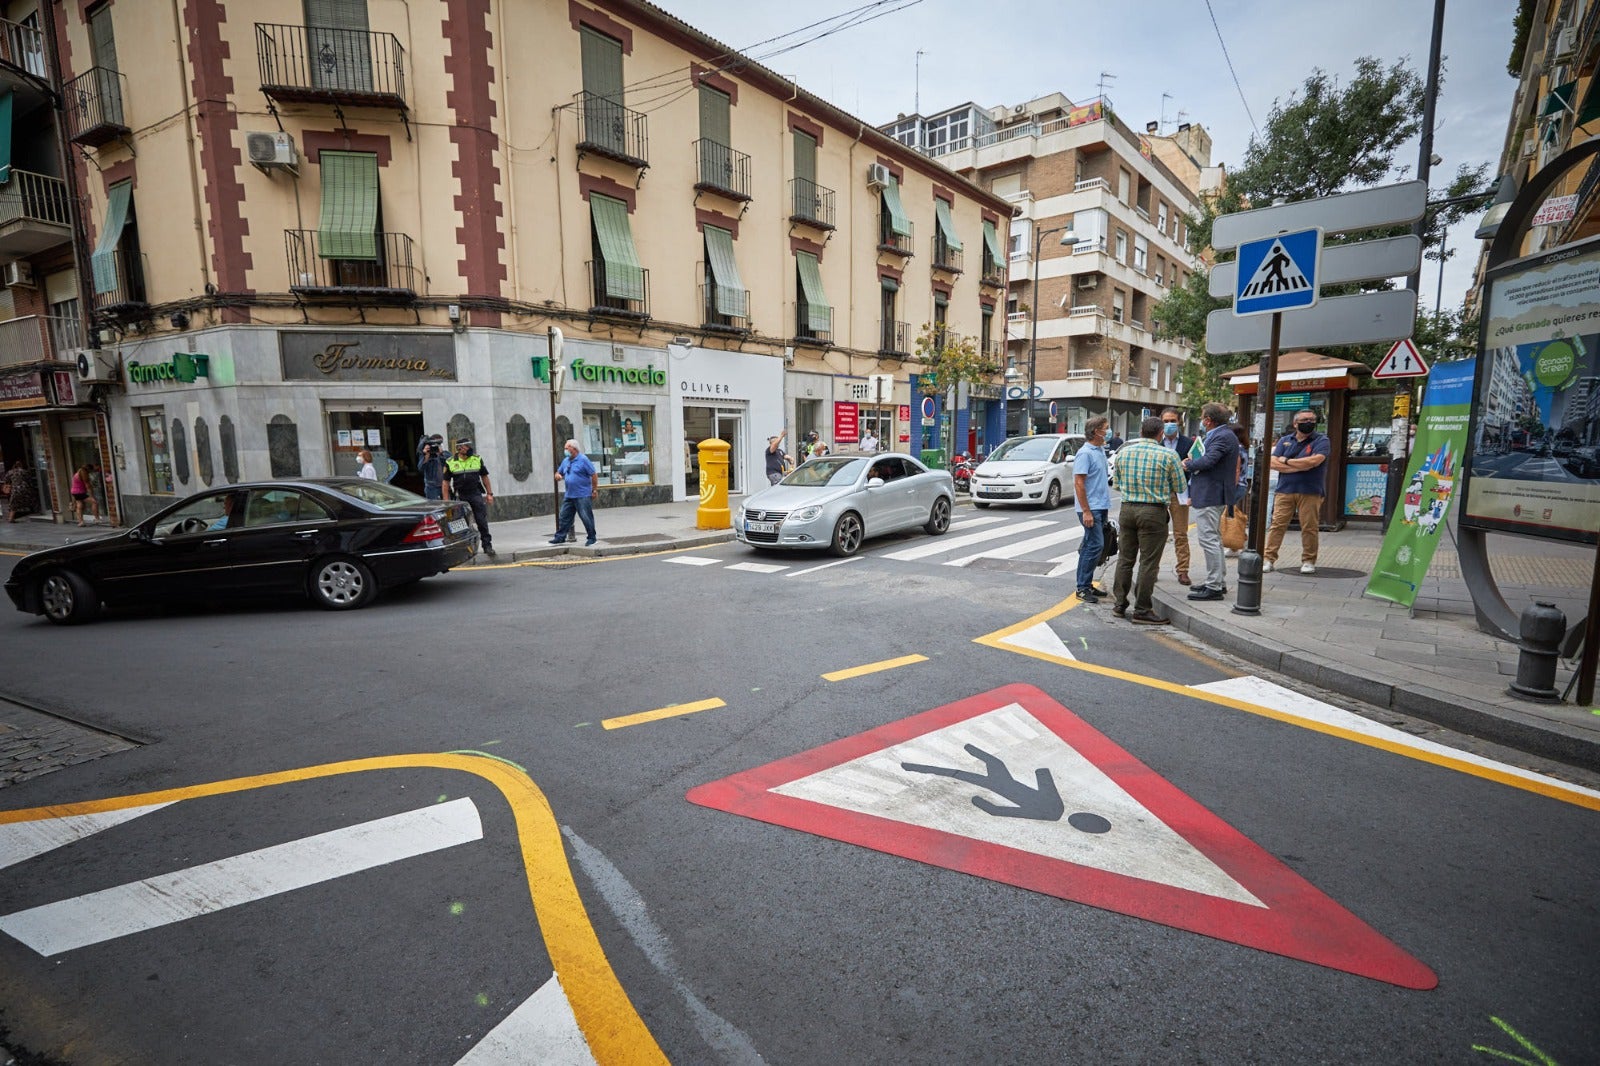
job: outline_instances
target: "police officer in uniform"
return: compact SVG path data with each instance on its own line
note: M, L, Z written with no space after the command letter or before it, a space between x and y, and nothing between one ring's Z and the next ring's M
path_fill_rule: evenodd
M474 453L472 439L463 437L455 442L455 454L446 461L446 481L444 485L444 499L458 498L470 505L485 554L491 558L495 557L487 516L488 506L494 502L490 479L481 457Z

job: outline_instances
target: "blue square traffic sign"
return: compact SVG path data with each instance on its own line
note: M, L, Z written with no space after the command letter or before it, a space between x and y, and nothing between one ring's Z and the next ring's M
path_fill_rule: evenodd
M1322 242L1322 229L1314 228L1292 233L1287 233L1239 245L1234 314L1242 316L1308 308L1317 302L1318 269Z

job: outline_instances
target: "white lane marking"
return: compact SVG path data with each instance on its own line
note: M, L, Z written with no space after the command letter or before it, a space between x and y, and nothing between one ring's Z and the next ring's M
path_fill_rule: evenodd
M1421 738L1352 713L1258 677L1242 676L1191 687L1266 707L1284 714L1362 734L1421 751L1447 756L1454 760L1489 768L1511 776L1574 793L1600 798L1600 791L1573 784Z
M1067 528L1059 530L1018 542L993 548L945 562L946 566L966 566L980 558L1011 559L1044 548L1081 539L1084 530Z
M1070 660L1076 659L1047 622L1041 622L1029 628L1001 639L1000 642L1019 648L1041 652Z
M536 992L515 1009L457 1062L456 1066L515 1066L535 1061L548 1066L592 1066L596 1063L556 975L552 975Z
M171 805L162 803L106 812L32 821L0 826L0 870L4 868Z
M1054 524L1046 520L1031 520L953 538L939 537L913 547L886 554L880 557L894 560L915 560L1020 533L1027 532Z
M0 930L46 957L77 948L154 928L482 838L482 823L471 799L465 798L352 826L29 909L0 917Z
M846 558L833 561L790 573L785 575L785 578L791 578L815 572L832 567L854 562L860 561L860 556Z
M669 563L694 566L703 566L714 565L722 561L715 558L688 556L678 556L663 560Z
M771 564L747 562L741 562L728 565L725 569L765 574L774 573L789 569L788 564Z
M1059 562L1053 559L1047 561L1059 563L1046 574L1046 578L1056 578L1070 573L1075 574L1079 552L1072 552L1060 558Z

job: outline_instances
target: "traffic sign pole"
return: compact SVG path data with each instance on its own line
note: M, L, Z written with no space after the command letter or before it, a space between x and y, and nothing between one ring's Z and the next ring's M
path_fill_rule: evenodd
M1266 487L1269 481L1273 420L1276 395L1276 375L1281 335L1282 315L1281 311L1271 316L1269 349L1263 354L1258 371L1258 405L1263 415L1263 429L1256 443L1257 459L1251 485L1250 515L1246 548L1238 556L1235 612L1247 615L1259 615L1262 591L1262 554L1268 517Z

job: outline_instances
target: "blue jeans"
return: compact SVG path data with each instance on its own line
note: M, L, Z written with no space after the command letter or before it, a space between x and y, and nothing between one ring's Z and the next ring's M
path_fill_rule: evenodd
M582 521L589 542L593 542L596 538L592 496L577 497L565 496L560 507L556 537L563 539L573 533L575 516Z
M1099 562L1104 545L1104 532L1106 527L1108 511L1104 509L1091 509L1094 525L1085 527L1079 553L1076 588L1080 590L1091 588L1093 582L1093 572Z
M424 481L424 498L431 500L442 500L441 483L429 482Z

